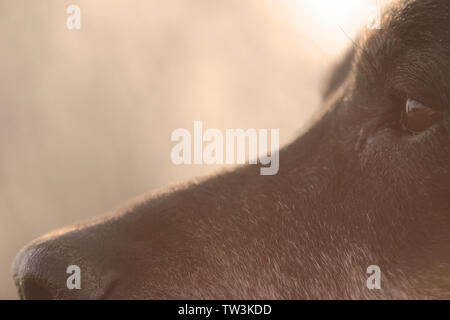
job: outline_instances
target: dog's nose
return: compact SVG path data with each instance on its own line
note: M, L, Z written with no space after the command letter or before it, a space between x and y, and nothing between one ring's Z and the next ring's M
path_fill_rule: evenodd
M97 243L89 244L89 240L78 241L85 237L77 232L57 232L43 237L35 241L20 251L13 262L13 276L21 299L37 300L42 299L100 299L105 298L117 278L116 273L108 269L102 256L102 246Z

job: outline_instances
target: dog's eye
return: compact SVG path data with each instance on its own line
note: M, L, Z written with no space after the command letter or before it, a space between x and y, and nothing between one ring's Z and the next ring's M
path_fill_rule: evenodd
M406 106L404 109L402 117L403 126L409 131L413 133L419 133L424 131L428 129L440 120L442 119L442 112L436 109L427 106L413 99L408 99L406 102Z

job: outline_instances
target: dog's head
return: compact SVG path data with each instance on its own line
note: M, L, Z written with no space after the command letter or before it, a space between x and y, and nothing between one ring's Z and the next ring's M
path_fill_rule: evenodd
M141 199L113 215L93 222L54 232L37 240L21 251L14 263L14 276L22 298L360 298L449 297L450 154L450 2L446 0L396 1L384 12L380 30L364 30L341 65L336 68L325 92L323 116L302 136L280 151L280 172L273 176L261 176L255 167L249 166ZM384 273L383 291L366 289L366 267L378 264ZM81 290L69 290L66 286L69 265L78 265L81 273Z

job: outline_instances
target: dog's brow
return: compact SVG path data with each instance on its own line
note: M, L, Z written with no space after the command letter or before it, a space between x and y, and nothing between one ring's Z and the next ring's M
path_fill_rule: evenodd
M450 71L448 63L438 52L424 52L412 51L402 56L396 63L396 69L390 78L392 79L391 86L414 98L420 98L425 102L432 104L435 107L448 108L450 105L450 101L448 93L450 89L448 84L450 80Z
M433 0L425 0L418 2L408 1L404 3L395 4L383 14L383 30L368 30L362 37L357 49L358 55L358 68L364 75L365 80L371 82L377 81L386 82L386 86L391 89L416 98L420 98L436 107L448 108L450 103L450 25L446 17L450 18L450 3Z

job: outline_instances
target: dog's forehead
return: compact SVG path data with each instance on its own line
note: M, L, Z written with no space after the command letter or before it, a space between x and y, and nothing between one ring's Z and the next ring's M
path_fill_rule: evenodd
M364 41L364 46L368 53L374 57L383 58L383 56L390 58L399 54L404 50L421 49L429 50L434 49L438 51L440 55L450 54L450 0L398 0L390 3L385 9L380 30L368 30Z
M428 86L426 95L432 95L441 94L450 90L450 0L400 0L393 2L385 9L380 30L368 30L364 33L356 50L356 76L359 83L371 86L376 83L382 85L389 81L401 80L409 85L419 87ZM450 104L450 96L445 98Z
M429 44L436 44L436 41L441 41L450 40L450 1L446 0L408 0L404 1L396 1L386 13L386 31L403 42L412 45L424 43Z

